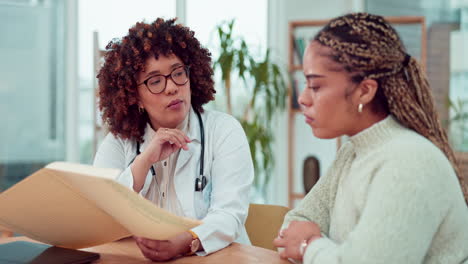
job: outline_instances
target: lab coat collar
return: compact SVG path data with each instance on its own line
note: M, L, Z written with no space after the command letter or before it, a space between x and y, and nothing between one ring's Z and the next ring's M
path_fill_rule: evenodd
M190 113L188 137L193 141L188 144L188 151L181 150L177 161L174 175L175 189L185 215L192 218L196 217L194 202L195 180L198 176L199 172L199 164L201 149L201 141L200 126L198 118L193 109L191 109ZM205 145L206 143L206 135L205 137ZM202 119L203 121L203 114Z
M192 156L199 152L194 151L201 148L201 141L200 126L199 122L198 117L192 107L189 114L190 115L189 120L189 129L186 135L191 139L191 143L187 144L189 149L186 151L182 149L179 155L176 166L175 175L177 175L178 170L183 167Z
M192 141L198 141L199 144L201 141L200 126L199 122L198 117L192 107L189 113L190 117L189 118L189 126L188 130L187 135ZM202 115L202 119L203 121L203 117Z

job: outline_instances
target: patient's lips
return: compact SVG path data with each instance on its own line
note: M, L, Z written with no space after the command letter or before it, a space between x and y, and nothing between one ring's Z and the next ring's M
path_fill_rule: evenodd
M304 113L305 121L305 122L311 125L312 125L315 120L315 119L305 114Z

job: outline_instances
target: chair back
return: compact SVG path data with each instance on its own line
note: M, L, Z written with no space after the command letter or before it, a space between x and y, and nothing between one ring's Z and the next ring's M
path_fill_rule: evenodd
M276 250L276 248L273 244L273 240L277 237L278 232L283 222L285 214L291 209L283 206L276 205L250 204L248 215L245 225L248 235L253 246L255 246L273 250Z

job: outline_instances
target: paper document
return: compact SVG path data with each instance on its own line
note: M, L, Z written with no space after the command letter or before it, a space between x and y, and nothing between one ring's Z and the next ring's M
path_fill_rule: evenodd
M180 217L160 208L136 193L113 180L121 173L119 170L98 168L92 166L62 162L53 162L0 194L0 225L38 241L53 245L70 248L85 248L109 242L132 235L155 239L164 240L201 224L201 221Z

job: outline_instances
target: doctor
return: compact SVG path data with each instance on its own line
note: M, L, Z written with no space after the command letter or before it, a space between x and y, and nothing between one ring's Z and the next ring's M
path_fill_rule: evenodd
M241 126L235 118L223 113L203 110L202 105L214 99L214 93L210 52L202 47L190 29L175 23L175 19L165 20L159 18L150 24L141 22L130 28L128 34L121 39L112 41L108 44L104 64L99 73L99 107L103 114L103 120L108 126L110 131L97 151L94 162L94 166L118 168L124 171L116 180L159 206L177 215L203 220L203 224L168 240L162 241L136 237L136 242L144 256L155 261L163 261L183 255L206 255L228 246L232 241L250 244L244 225L249 205L249 193L253 179L253 166L247 139Z

